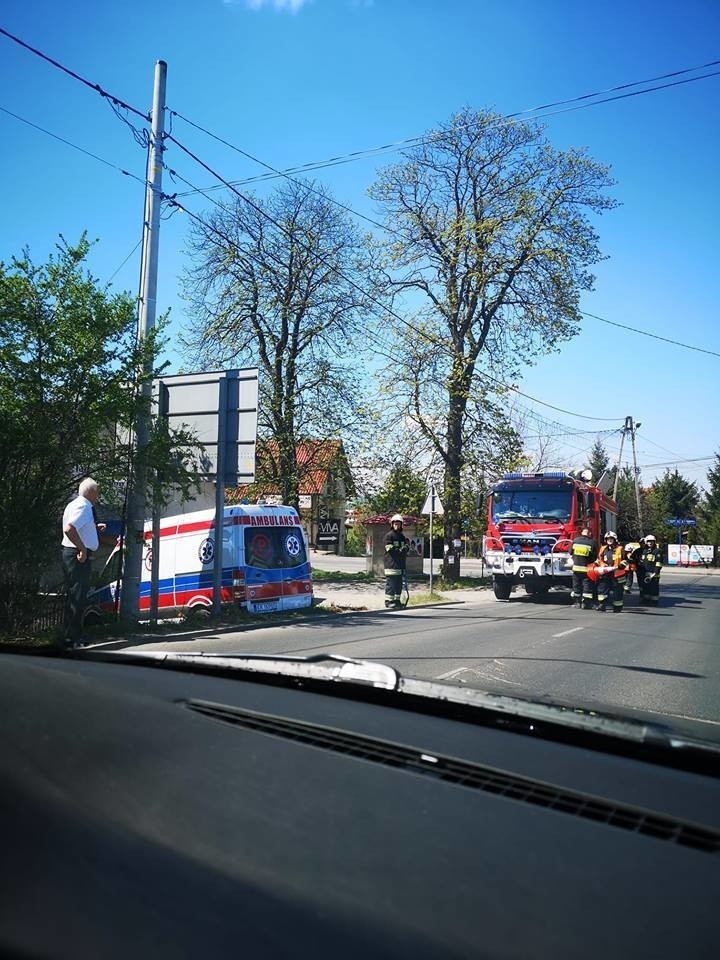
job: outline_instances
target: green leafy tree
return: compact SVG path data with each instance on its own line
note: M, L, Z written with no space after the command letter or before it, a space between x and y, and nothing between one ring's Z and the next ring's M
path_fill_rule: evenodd
M404 308L407 322L385 321L383 343L392 342L392 358L383 381L400 419L408 419L429 442L444 472L446 539L458 537L462 525L462 470L480 463L483 454L511 437L503 386L544 353L553 351L579 331L579 293L592 288L593 278L588 268L601 259L597 236L590 219L615 205L605 194L611 183L607 169L579 150L559 151L550 146L537 125L507 120L489 111L475 113L467 108L406 152L402 162L382 170L370 193L384 212L390 237L379 244L378 258L385 271L385 290L397 309Z
M349 219L318 186L293 180L265 199L254 197L211 211L203 224L193 226L189 246L195 265L184 274L184 289L194 314L184 338L186 353L196 363L217 366L256 366L260 369L259 439L272 442L273 455L261 480L278 484L284 503L298 506L300 477L296 454L300 439L320 440L341 436L350 451L364 434L367 421L360 380L349 359L353 345L362 346L363 316L370 302L363 292L370 270L363 239Z
M383 485L379 491L369 498L369 507L372 512L378 514L390 514L399 513L405 515L419 516L427 493L427 484L425 478L417 473L406 463L401 463L392 467Z
M139 409L136 372L152 362L158 348L157 338L151 336L140 350L136 344L135 302L126 294L110 294L87 271L85 264L90 246L84 235L74 247L63 240L45 264L35 265L27 252L0 267L0 556L0 633L22 628L33 616L40 577L58 560L62 511L83 475L93 475L101 485L103 500L121 499L128 472L130 427ZM163 472L163 484L148 493L161 499L163 490L189 493L193 476L184 471L197 447L186 434L170 433L160 426L154 430L148 453L152 476L159 467Z
M631 468L626 466L621 469L618 480L616 501L618 508L618 521L617 531L621 543L639 540L643 533L642 524L638 515L634 473ZM641 508L644 517L648 517L649 509L646 493L641 488L640 493Z
M604 445L600 439L597 439L593 445L587 465L592 474L592 482L596 484L605 472L610 471L610 460Z
M677 469L672 471L668 468L660 480L655 481L648 492L648 502L649 510L644 532L652 532L661 540L668 540L668 528L663 522L668 518L695 518L701 495L696 484L682 476Z

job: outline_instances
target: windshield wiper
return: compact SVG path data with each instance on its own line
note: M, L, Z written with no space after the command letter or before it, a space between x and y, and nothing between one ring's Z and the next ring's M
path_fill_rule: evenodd
M207 666L278 675L364 684L383 689L397 690L402 676L393 668L380 662L358 660L332 654L318 654L305 657L290 656L198 653L182 653L166 651L116 651L117 656L138 658L161 662Z
M513 512L503 514L498 517L499 522L500 521L518 519L524 521L529 521L529 518L523 515Z
M472 687L459 687L450 683L404 677L400 672L384 663L349 658L333 654L318 654L305 657L295 656L160 652L127 650L123 651L83 652L82 660L119 661L162 666L272 675L374 688L391 696L393 705L412 709L436 712L440 704L449 705L453 716L462 719L455 711L468 709L465 720L472 720L475 713L490 718L492 723L543 738L555 739L563 728L568 732L559 736L584 737L582 742L589 746L595 739L600 749L608 749L606 743L612 741L633 744L644 750L660 749L662 755L690 755L686 762L691 764L698 751L717 766L720 758L720 745L688 735L651 718L615 715L600 709L580 707L553 701L509 696Z

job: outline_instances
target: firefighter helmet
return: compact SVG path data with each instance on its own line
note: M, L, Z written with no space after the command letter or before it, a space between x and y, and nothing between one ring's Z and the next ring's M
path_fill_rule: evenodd
M610 530L605 533L604 539L612 538L616 540L617 540L617 536L615 532Z
M391 524L397 522L403 523L403 519L402 515L396 513L392 516L390 520Z
M644 538L646 542L650 541L657 542L655 536L651 534L645 536L645 538Z

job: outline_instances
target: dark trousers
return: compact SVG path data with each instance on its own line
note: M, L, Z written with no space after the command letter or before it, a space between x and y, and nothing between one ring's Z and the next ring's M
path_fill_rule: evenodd
M659 577L655 576L650 580L646 582L645 578L651 571L638 570L638 581L641 599L646 598L656 599L659 595Z
M77 548L62 547L62 563L66 588L66 598L63 627L65 642L75 642L82 637L83 619L90 582L91 568L91 561L89 555L84 563L79 563L77 559Z
M594 584L587 576L585 571L573 571L571 597L577 605L581 603L589 607L593 603L594 597Z
M623 609L624 597L624 578L616 578L611 574L599 578L598 584L598 602L604 607L608 599L611 600L613 609Z
M403 571L401 570L394 571L391 573L386 570L385 599L386 604L391 603L400 603L401 598Z

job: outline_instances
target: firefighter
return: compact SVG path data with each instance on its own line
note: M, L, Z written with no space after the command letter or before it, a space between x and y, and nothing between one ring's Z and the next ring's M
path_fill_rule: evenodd
M592 538L590 529L584 526L580 535L573 540L571 550L571 556L573 561L572 572L572 586L571 597L573 598L575 607L585 609L591 609L593 602L593 584L587 577L588 565L597 559L598 550L596 541Z
M662 568L661 554L654 535L650 534L644 538L645 542L638 558L638 583L640 594L639 603L648 602L657 606L659 594L659 579Z
M597 584L598 610L605 611L607 599L611 596L613 613L623 612L624 580L628 562L623 555L622 548L618 545L616 533L609 531L604 536L604 544L599 551L598 564L603 570Z
M625 545L623 552L628 563L627 573L624 586L625 593L630 594L632 590L634 576L634 572L637 568L637 561L642 548L640 543L636 542L630 542Z
M385 590L385 608L400 608L403 579L406 567L406 559L410 544L408 538L402 533L403 519L400 514L396 514L391 517L391 530L386 534L384 542L385 550L385 557L384 570L386 579Z

